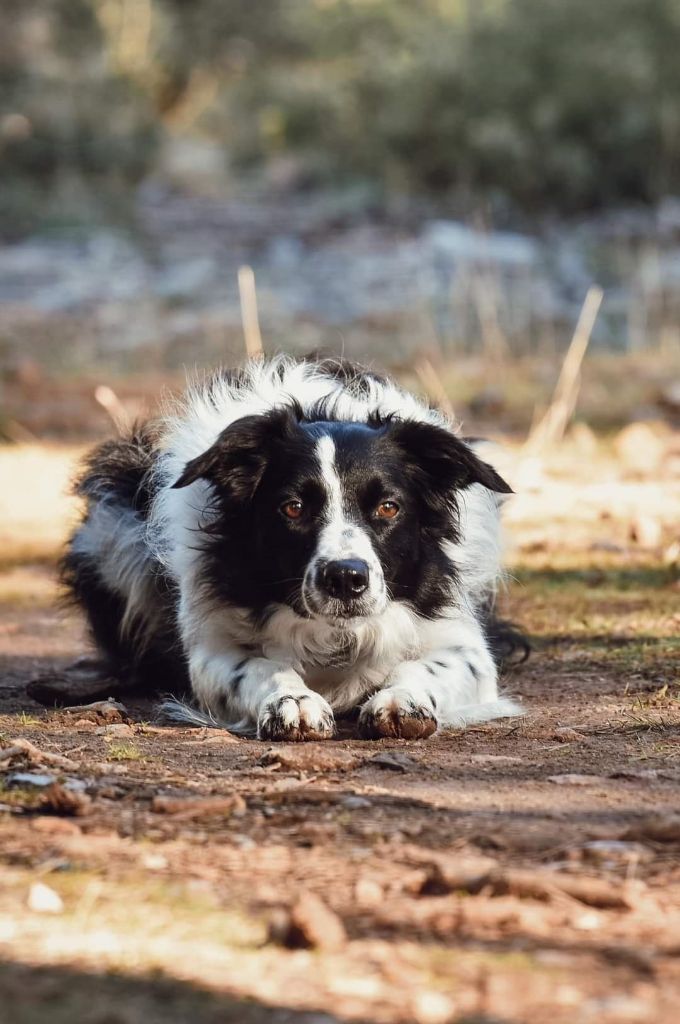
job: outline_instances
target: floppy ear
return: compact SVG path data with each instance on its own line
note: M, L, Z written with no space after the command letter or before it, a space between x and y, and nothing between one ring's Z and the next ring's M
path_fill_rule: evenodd
M390 438L402 448L416 472L423 474L440 489L445 491L462 490L477 482L496 493L512 493L512 489L493 467L481 460L467 444L445 429L426 423L415 421L393 421L390 431Z
M173 488L184 488L199 479L204 479L212 483L223 496L237 500L247 501L252 498L266 468L271 442L291 429L294 419L291 410L285 409L263 414L244 417L230 424L219 436L214 444L205 452L188 462Z

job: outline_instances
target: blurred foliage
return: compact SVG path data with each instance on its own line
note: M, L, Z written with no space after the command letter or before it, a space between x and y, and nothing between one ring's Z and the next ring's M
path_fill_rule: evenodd
M324 176L341 173L377 178L383 185L411 191L484 193L506 197L523 206L574 210L627 200L650 201L680 185L680 2L671 0L500 0L496 2L429 0L378 0L307 3L278 3L275 59L269 34L253 47L248 73L243 73L228 108L239 158L255 162L286 150L304 154L309 170Z
M262 167L286 157L298 183L366 182L383 191L468 200L482 198L528 210L573 212L618 202L651 201L680 188L680 0L313 0L4 0L0 12L0 145L5 203L12 207L12 188L29 194L71 171L99 181L136 182L152 168L160 131L197 133L222 144L235 171Z
M34 227L37 219L57 220L77 213L64 207L68 199L81 208L95 197L99 203L109 191L138 181L150 170L160 129L154 107L133 79L112 67L107 52L107 41L90 0L3 0L0 10L0 220L3 235L20 234Z

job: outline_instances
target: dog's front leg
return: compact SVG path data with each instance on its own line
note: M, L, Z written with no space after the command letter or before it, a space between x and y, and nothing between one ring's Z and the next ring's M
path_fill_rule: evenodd
M434 733L439 726L457 726L520 713L521 709L510 700L498 697L496 668L481 634L468 636L467 642L434 649L417 661L403 662L392 672L385 687L371 697L362 707L359 720L359 733L366 738L399 737L408 739L425 738Z
M259 656L250 655L242 649L224 647L218 650L209 645L199 645L190 653L189 666L193 691L203 710L224 725L240 732L255 734L262 740L314 740L328 738L334 734L333 710L321 696L308 688L299 674L291 665Z

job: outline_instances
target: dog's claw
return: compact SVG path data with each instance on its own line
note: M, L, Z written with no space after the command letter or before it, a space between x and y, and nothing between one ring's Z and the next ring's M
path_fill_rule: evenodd
M323 698L316 694L299 696L287 695L273 699L266 704L258 722L258 738L267 741L285 741L292 742L321 740L331 738L335 732L335 724L331 708Z
M387 738L424 739L432 735L437 729L437 721L430 708L410 700L405 702L397 696L389 696L385 693L380 693L367 702L360 714L358 727L360 736L366 739Z

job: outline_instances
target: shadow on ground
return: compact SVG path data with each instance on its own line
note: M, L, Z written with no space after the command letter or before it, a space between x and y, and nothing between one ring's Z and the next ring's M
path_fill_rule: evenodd
M268 1006L255 1001L232 998L195 984L157 976L136 977L118 973L99 974L76 970L72 967L31 966L0 960L0 1023L5 1024L189 1024L270 1024L340 1024L348 1019L323 1012L304 1012L279 1006ZM493 1022L488 1017L458 1018L455 1024L503 1024L496 1017ZM353 1024L370 1024L368 1017L363 1020L352 1017Z

